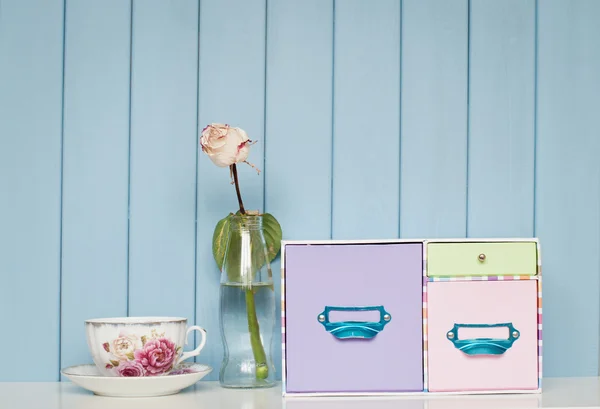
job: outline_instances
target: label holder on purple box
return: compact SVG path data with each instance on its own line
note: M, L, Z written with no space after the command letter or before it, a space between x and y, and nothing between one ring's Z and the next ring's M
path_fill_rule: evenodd
M326 331L330 333L335 337L339 339L371 339L381 332L384 328L391 320L391 315L385 310L383 306L370 306L350 307L326 306L322 312L317 317L318 322L323 325ZM350 311L354 312L361 311L379 311L380 315L379 321L372 322L364 321L351 321L331 322L329 316L330 311Z

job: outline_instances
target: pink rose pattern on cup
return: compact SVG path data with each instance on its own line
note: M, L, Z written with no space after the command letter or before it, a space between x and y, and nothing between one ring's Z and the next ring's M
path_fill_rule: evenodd
M139 377L144 376L146 372L143 366L139 362L135 361L125 361L116 368L120 376L125 377Z
M117 338L102 344L104 350L112 356L104 367L108 370L113 370L118 376L127 377L156 376L164 374L172 370L181 350L181 346L177 346L169 339L164 337L164 333L158 334L154 328L149 336L143 336L139 337L134 334L127 334L121 333ZM180 368L174 374L178 374L182 373Z
M172 369L176 354L176 347L171 341L165 338L159 338L147 342L142 349L137 350L134 352L134 356L137 362L141 363L145 370L145 373L149 376L162 374Z

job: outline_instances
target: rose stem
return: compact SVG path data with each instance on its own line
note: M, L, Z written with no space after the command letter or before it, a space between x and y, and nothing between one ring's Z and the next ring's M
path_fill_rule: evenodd
M266 356L260 337L260 330L256 312L255 301L253 291L251 287L246 289L246 300L247 316L250 339L256 366L256 377L259 379L264 379L268 377L268 367L266 364ZM246 214L241 196L236 164L234 162L231 166L234 179L235 186L241 214Z
M237 172L237 168L235 163L231 165L231 167L234 179L236 192L239 204L240 212L242 214L246 214L241 196Z
M248 325L251 344L255 360L256 370L256 377L259 379L264 379L268 377L268 367L266 364L266 357L260 337L259 323L257 318L253 290L250 288L246 290L246 302L248 321Z

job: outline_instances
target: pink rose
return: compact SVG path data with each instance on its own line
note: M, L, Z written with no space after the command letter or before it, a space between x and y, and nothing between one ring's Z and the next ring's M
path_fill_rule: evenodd
M207 154L214 164L220 167L227 167L239 162L245 162L248 156L251 142L245 131L240 128L232 127L226 124L213 123L209 125L202 131L201 142L202 151Z
M134 355L137 362L139 362L146 372L146 375L150 376L157 375L167 372L173 365L176 355L176 348L173 342L165 338L149 340L142 349L135 351Z
M118 374L123 377L139 377L145 375L145 370L143 366L139 362L135 361L125 361L120 364L117 369Z

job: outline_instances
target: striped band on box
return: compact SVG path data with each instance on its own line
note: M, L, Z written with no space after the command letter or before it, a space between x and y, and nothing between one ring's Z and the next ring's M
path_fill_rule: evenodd
M426 281L433 282L438 282L461 281L513 281L518 280L537 280L539 276L460 276L456 277L427 277Z
M422 269L423 267L422 300L423 338L423 370L424 392L428 392L428 332L427 319L428 315L427 302L427 279L426 275L427 265L427 247L425 244L423 247L423 252Z
M284 256L282 253L281 268L281 341L282 345L281 362L282 366L281 367L282 372L281 379L282 385L282 389L285 393L286 389L286 343L285 320L285 275L284 262L283 258Z

